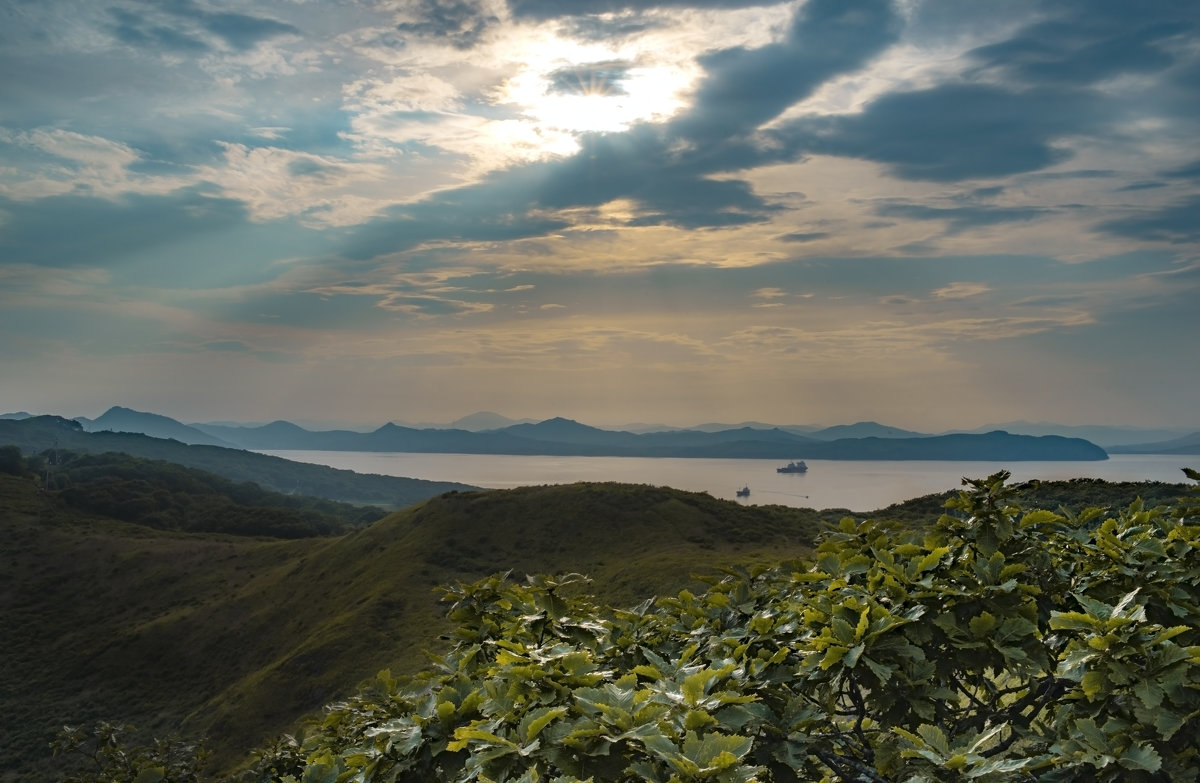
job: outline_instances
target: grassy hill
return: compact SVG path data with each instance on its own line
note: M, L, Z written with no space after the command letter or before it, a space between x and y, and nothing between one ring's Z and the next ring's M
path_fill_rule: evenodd
M0 781L24 780L47 764L46 744L60 725L116 718L155 732L178 730L209 736L222 764L230 762L386 666L398 671L418 669L444 627L434 587L499 571L582 571L595 577L596 593L616 603L682 588L692 572L727 563L769 560L802 553L822 525L818 512L777 507L743 507L705 495L651 487L591 484L445 494L342 537L284 540L157 530L80 511L30 477L1 476L0 486L0 624L17 631L0 650L0 663L13 686L0 694Z
M32 476L0 475L0 624L7 632L0 659L7 686L0 695L0 782L46 778L47 744L60 725L108 719L132 722L148 732L208 735L219 765L233 766L251 750L387 666L398 672L417 670L446 628L435 587L506 570L529 573L578 571L592 577L591 593L606 603L629 606L651 595L672 594L692 583L691 574L738 563L773 562L805 554L818 532L850 512L739 505L702 494L638 485L582 484L443 494L345 535L291 539L153 529L77 508L61 491L48 491ZM1125 503L1150 490L1170 501L1184 493L1182 485L1074 485L1056 481L1027 490L1083 505ZM928 497L875 514L915 523L940 513L940 501Z

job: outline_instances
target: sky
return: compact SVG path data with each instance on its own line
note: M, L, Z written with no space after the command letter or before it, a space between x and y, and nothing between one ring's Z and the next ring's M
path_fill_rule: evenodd
M739 422L828 425L866 420L930 432L1011 421L1200 427L1200 5L1193 0L759 0L0 0L0 410L95 417L114 404L190 421L447 422L482 409L521 419L564 416L591 424Z

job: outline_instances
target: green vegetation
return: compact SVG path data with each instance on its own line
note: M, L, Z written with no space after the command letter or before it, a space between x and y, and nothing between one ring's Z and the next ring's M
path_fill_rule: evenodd
M53 499L68 508L158 529L291 538L344 533L375 521L386 513L377 507L364 507L309 497L271 492L251 483L238 484L217 475L167 462L141 459L117 453L79 455L66 451L47 451L31 461L34 471L43 475L43 485Z
M701 593L647 601L628 611L606 610L572 593L576 577L534 577L519 585L500 575L447 590L455 646L429 670L409 679L382 673L374 686L333 707L301 742L281 741L246 776L247 781L395 781L648 781L655 783L782 781L1195 781L1200 774L1200 534L1200 505L1147 511L1139 501L1110 516L1096 508L1074 517L1020 507L1001 473L973 484L930 529L916 534L885 524L847 519L821 542L813 559L772 568L733 568Z
M250 751L384 668L413 673L428 662L424 651L450 629L433 588L511 568L523 573L583 569L597 578L599 596L617 605L695 585L689 574L725 563L759 563L804 554L832 516L811 510L743 507L705 495L660 488L593 484L445 494L343 536L286 540L154 529L70 507L42 487L39 476L0 474L0 625L7 631L0 655L7 685L0 694L0 781L44 780L57 761L46 756L49 744L63 724L91 726L106 720L128 721L141 729L130 741L152 748L154 736L208 737L214 770L234 765Z
M0 444L16 446L26 455L59 450L94 454L117 452L152 460L166 461L212 473L239 483L250 482L272 491L329 499L347 503L375 505L394 510L407 507L448 491L477 489L463 484L359 473L313 464L295 462L277 457L236 449L202 445L187 445L175 440L155 438L140 434L108 431L88 433L76 422L55 416L39 416L20 420L0 420Z
M875 666L898 666L891 683L947 686L943 669L929 673L882 650L830 642L814 665L812 645L866 614L868 624L922 604L926 613L879 635L906 639L931 661L949 649L952 670L987 705L986 676L957 666L988 660L995 676L998 639L1037 662L1036 645L1063 656L1090 640L1082 630L1048 628L1053 612L1080 612L1086 599L1146 616L1130 622L1138 634L1193 622L1195 597L1194 509L1145 511L1128 505L1140 494L1178 499L1184 486L1043 484L978 488L973 497L996 497L993 510L956 507L939 520L941 500L921 499L876 513L874 523L848 512L737 505L701 494L644 486L593 484L447 493L343 535L289 539L185 530L188 503L221 505L255 489L144 460L77 455L56 466L0 450L0 623L8 632L0 653L7 684L0 694L0 781L43 779L189 781L209 750L205 781L246 766L243 780L272 780L308 765L303 781L328 780L329 769L358 763L352 747L370 748L396 720L426 721L428 704L413 701L414 688L426 687L456 704L440 753L428 726L412 748L443 765L443 778L395 765L396 779L451 779L475 768L479 780L509 774L469 758L502 750L454 731L487 731L523 746L520 710L566 709L539 730L543 745L570 722L601 719L574 696L578 687L668 692L698 671L721 671L723 656L741 663L700 690L756 696L738 707L697 701L683 717L669 710L658 717L679 753L738 762L709 775L718 781L731 768L765 767L758 780L790 780L777 765L781 686L826 701L841 693L833 709L845 741L836 752L862 763L848 739L861 728L871 752L883 759L892 725L874 717L849 730L854 682L871 699L887 690L869 683ZM1036 555L1048 561L981 594L982 545L963 532L966 519L989 514L1029 523L995 546L1009 569ZM518 672L543 699L543 685L561 701L513 704L511 715L452 698L444 676L464 677L490 699L497 688L517 688ZM626 737L596 768L596 781L634 779L605 766L622 759L690 779L666 757ZM911 704L934 704L933 719L893 724L923 738L921 723L942 728L951 749L964 739L951 728L981 719L944 712L952 699L932 686ZM132 497L163 499L162 509L111 516L127 506L67 502L68 484L90 498L124 482ZM1048 703L1046 684L1083 687L1087 663L1075 672L1020 670ZM1118 510L1100 513L1072 504L1059 516L1030 510L1037 497L1081 502L1091 496ZM1168 774L1178 738L1196 729L1194 715L1167 741L1148 741ZM542 578L516 585L493 575L510 570L516 574L585 572L593 581ZM1036 603L1033 642L999 632ZM940 616L950 613L973 635L988 612L998 624L982 638L955 636ZM1017 682L994 680L997 703L1011 713L1021 698ZM360 687L362 691L290 737L301 718ZM718 743L701 750L708 732L752 739L752 749ZM1117 768L1142 728L1114 739ZM1191 629L1154 644L1196 645ZM434 589L449 584L453 608L448 618ZM538 768L543 779L575 773L556 763ZM1164 686L1157 714L1169 712L1177 688ZM1111 710L1091 717L1102 732L1110 731ZM397 673L366 687L358 684L382 669ZM741 709L751 713L735 731L723 728ZM1112 699L1128 701L1130 684L1117 682ZM430 671L428 649L451 667ZM655 666L660 680L622 667ZM1166 600L1177 602L1178 620L1163 615ZM1122 585L1142 588L1122 606ZM527 775L523 755L508 780ZM1191 657L1171 670L1193 675ZM142 733L103 722L132 721ZM581 759L604 748L584 743ZM1040 760L1022 768L1041 777Z

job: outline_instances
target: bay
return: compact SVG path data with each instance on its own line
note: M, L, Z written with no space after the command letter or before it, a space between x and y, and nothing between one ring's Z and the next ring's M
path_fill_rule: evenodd
M805 474L779 474L780 460L668 458L584 457L293 450L273 450L260 452L293 460L367 473L463 483L490 489L581 482L617 482L655 485L708 493L712 496L747 504L772 504L820 509L837 508L861 512L874 511L914 497L961 488L963 477L984 478L1000 470L1010 470L1013 481L1094 478L1115 481L1150 481L1189 483L1180 468L1200 468L1200 457L1175 455L1114 455L1103 461L1042 461L1005 463L986 461L876 461L806 460L810 470ZM742 486L752 490L747 498L734 495Z

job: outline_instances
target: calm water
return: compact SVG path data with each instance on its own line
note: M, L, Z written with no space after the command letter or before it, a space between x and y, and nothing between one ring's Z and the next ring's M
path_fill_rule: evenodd
M707 492L715 497L746 503L873 511L902 500L961 487L962 477L982 478L1004 469L1011 471L1014 480L1096 478L1114 481L1155 481L1186 483L1181 467L1200 468L1200 456L1116 455L1105 461L1062 462L850 461L807 460L808 474L780 474L775 471L785 461L775 460L532 456L285 450L263 452L296 461L313 463L360 472L464 483L490 489L596 480L646 484ZM750 497L735 498L737 488L750 487Z

